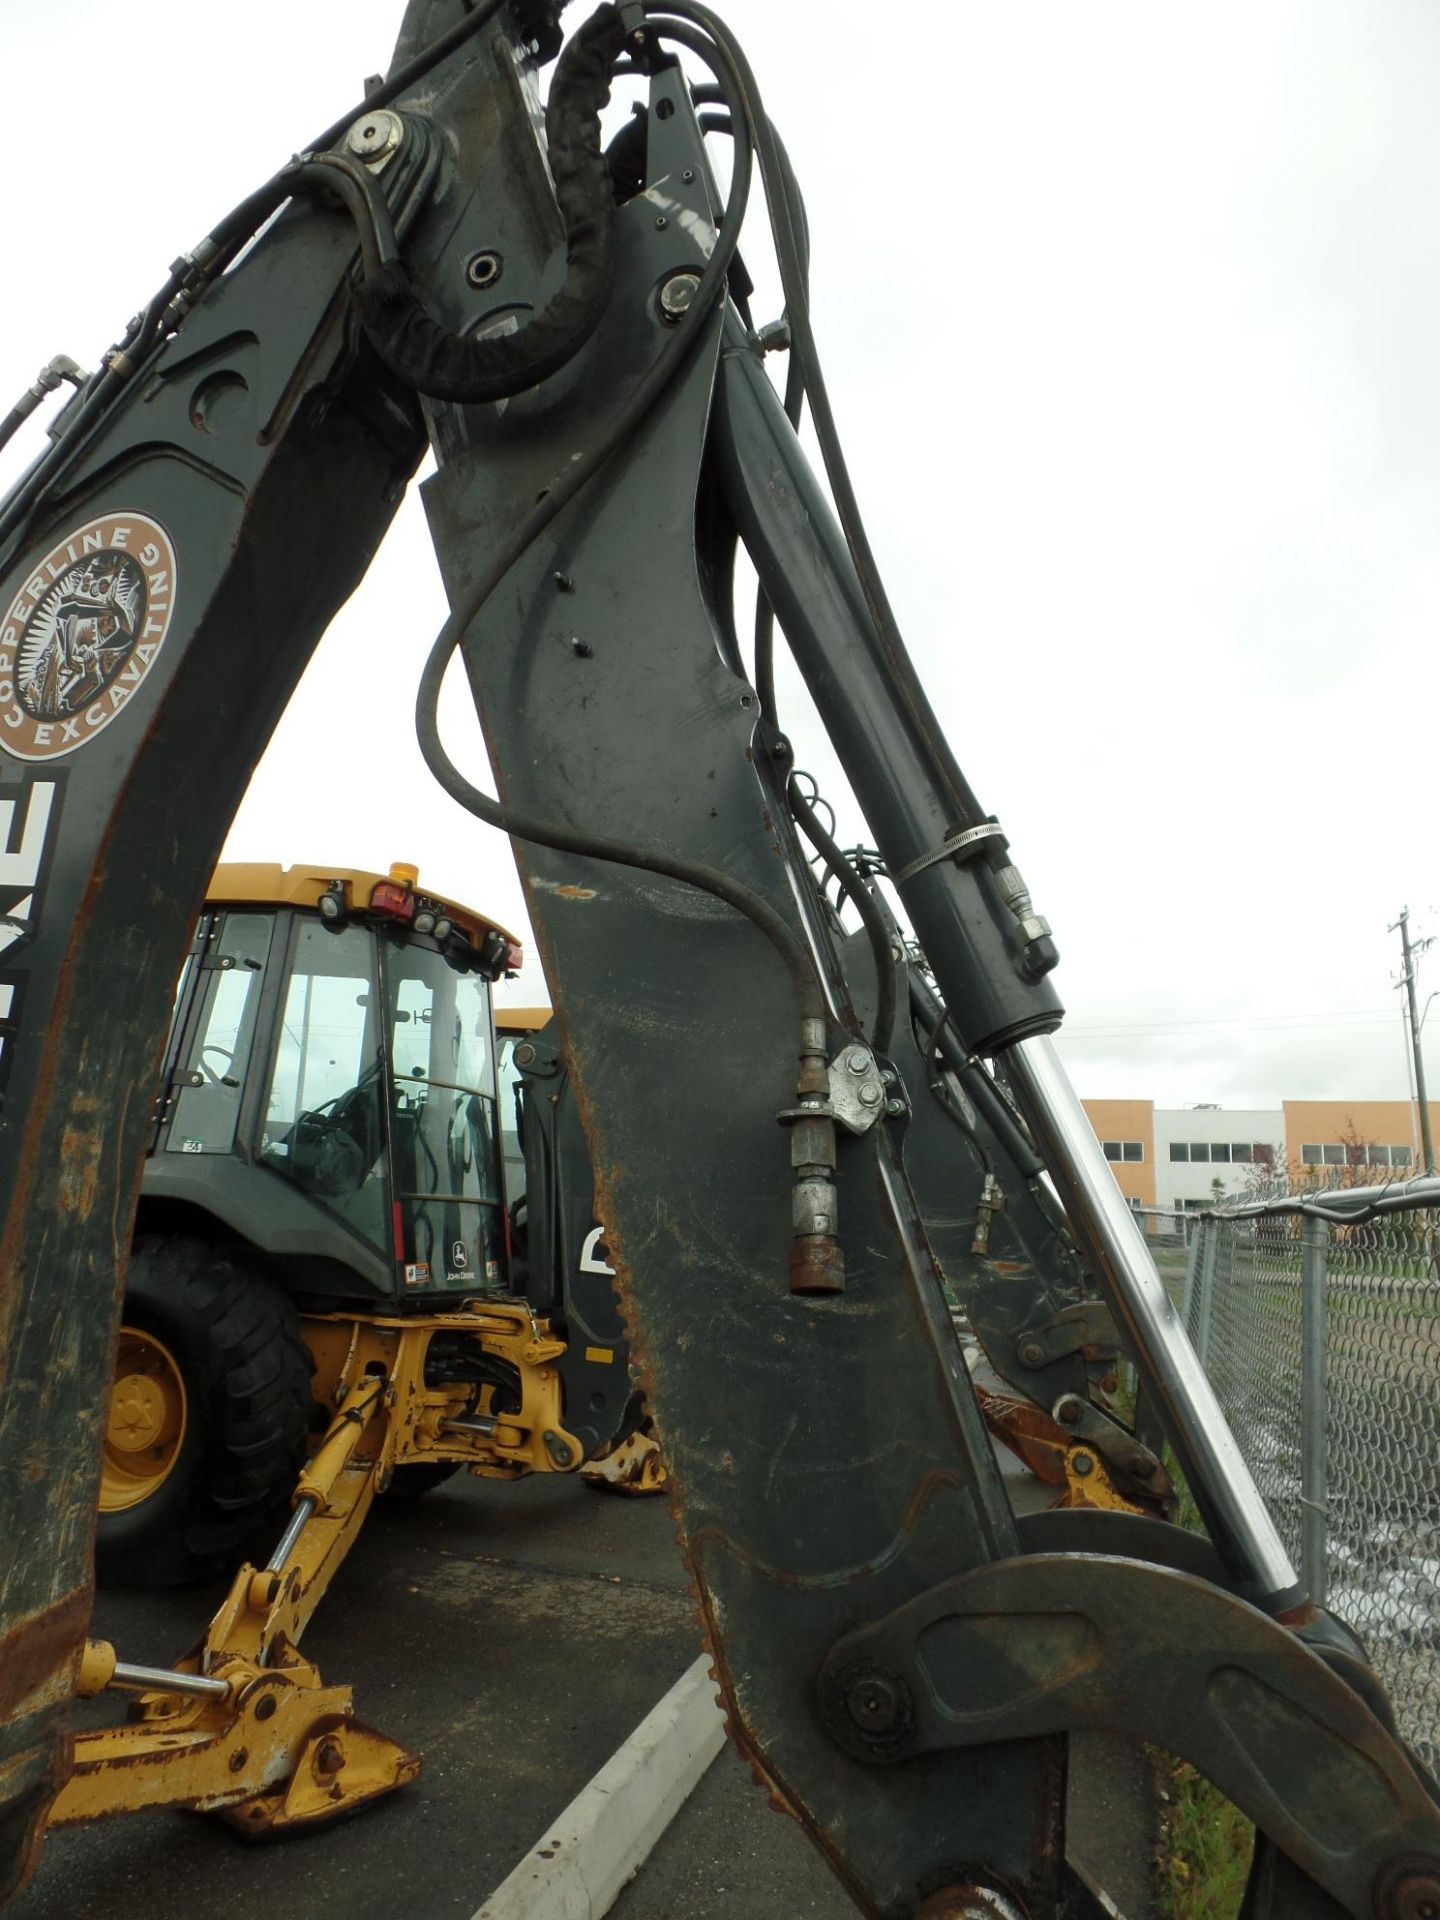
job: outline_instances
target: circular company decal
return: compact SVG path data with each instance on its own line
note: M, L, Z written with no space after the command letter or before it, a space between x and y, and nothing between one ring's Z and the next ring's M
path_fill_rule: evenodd
M104 729L141 685L167 637L176 591L176 564L171 540L159 524L143 514L122 511L95 518L57 542L35 566L7 610L0 631L0 747L26 761L47 760L74 750Z

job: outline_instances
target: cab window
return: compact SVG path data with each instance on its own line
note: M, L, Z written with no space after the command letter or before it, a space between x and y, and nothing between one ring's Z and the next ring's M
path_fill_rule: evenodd
M454 970L438 951L412 942L387 943L384 962L391 1022L395 1191L405 1237L407 1270L417 1270L411 1283L457 1288L499 1283L503 1276L502 1203L489 985L481 975Z
M179 1069L193 1081L177 1094L166 1151L202 1154L233 1151L240 1101L258 1016L262 981L273 930L272 915L228 912L220 916L205 956L201 1001ZM177 990L176 1016L184 996Z
M383 1063L371 933L355 925L333 933L317 920L301 919L296 925L262 1120L259 1155L261 1163L318 1200L377 1247L386 1248L386 1124Z

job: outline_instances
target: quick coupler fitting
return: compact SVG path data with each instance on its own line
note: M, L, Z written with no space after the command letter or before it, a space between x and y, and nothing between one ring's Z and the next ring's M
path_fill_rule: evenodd
M992 870L1001 895L1016 920L1020 937L1020 967L1028 979L1038 981L1058 964L1059 954L1047 919L1035 911L1028 888L1018 869L1012 863Z
M843 1255L836 1232L838 1197L835 1183L836 1129L830 1106L823 1023L809 1020L803 1023L797 1090L798 1104L777 1117L789 1129L792 1176L792 1236L788 1265L790 1292L803 1295L835 1294L844 1290Z

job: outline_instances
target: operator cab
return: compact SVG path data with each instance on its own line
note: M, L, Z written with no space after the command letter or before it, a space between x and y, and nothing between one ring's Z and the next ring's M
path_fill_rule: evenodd
M396 865L388 875L272 865L223 865L216 871L179 986L142 1193L141 1224L176 1226L175 1215L197 1210L291 1268L297 1292L403 1300L502 1289L508 1284L496 1055L490 984L518 968L521 951L507 930L465 908L420 890L416 868Z

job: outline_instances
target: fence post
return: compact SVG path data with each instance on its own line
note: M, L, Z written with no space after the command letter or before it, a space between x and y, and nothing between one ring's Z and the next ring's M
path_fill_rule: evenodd
M1301 1575L1311 1600L1317 1607L1325 1604L1327 1576L1328 1433L1326 1290L1329 1226L1323 1219L1306 1215L1302 1224L1301 1275L1301 1516Z
M1202 1244L1206 1236L1206 1223L1197 1219L1193 1224L1188 1237L1186 1265L1181 1307L1181 1318L1186 1334L1190 1334L1197 1274Z
M1208 1373L1208 1363L1216 1265L1220 1235L1225 1224L1217 1219L1207 1221L1197 1279L1199 1303L1195 1344L1197 1357L1202 1368Z

